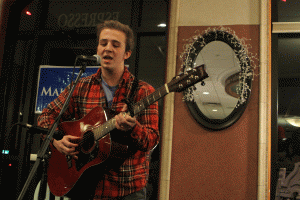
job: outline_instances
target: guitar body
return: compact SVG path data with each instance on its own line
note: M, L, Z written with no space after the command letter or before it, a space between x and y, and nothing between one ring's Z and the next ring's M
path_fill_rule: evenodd
M51 145L51 155L49 159L48 178L48 184L51 191L55 196L69 196L71 189L75 190L74 189L75 184L80 181L83 175L90 167L98 165L103 162L108 158L110 154L112 141L109 133L101 139L95 142L94 135L92 129L102 124L107 121L106 113L107 112L100 107L96 107L82 119L77 121L73 121L65 122L61 123L59 127L67 135L71 135L81 137L81 141L78 142L79 146L77 147L77 151L79 151L78 160L70 158L69 159L61 153Z

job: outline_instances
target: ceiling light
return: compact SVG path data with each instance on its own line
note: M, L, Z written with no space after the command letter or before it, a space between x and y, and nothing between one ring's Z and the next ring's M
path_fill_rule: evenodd
M211 111L216 112L219 110L214 109Z
M166 24L165 23L161 23L161 24L156 25L159 27L166 27Z
M300 127L300 117L298 116L288 116L290 117L285 117L285 120L290 124L293 126L298 127Z
M203 92L204 95L208 95L210 93L208 92Z

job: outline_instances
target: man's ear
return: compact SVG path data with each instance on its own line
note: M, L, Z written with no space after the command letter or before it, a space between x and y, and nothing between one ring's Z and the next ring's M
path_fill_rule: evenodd
M132 52L130 49L129 51L125 52L124 58L125 60L129 58L131 56Z

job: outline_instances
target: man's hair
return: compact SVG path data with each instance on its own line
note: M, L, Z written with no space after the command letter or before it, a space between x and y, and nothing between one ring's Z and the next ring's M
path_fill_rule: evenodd
M126 25L114 20L107 20L109 21L104 21L104 22L97 25L97 33L98 43L99 41L101 32L105 29L114 29L125 33L126 37L126 47L125 51L133 51L134 47L134 34L132 29L127 25Z

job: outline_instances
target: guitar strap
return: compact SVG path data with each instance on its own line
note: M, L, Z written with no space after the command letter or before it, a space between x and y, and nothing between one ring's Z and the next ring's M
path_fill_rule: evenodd
M137 150L136 146L131 142L127 143L129 141L123 138L125 137L118 137L119 133L117 132L112 131L111 134L112 141L110 159L111 160L106 163L111 163L106 166L107 169L114 168L118 168L125 160L126 159L134 154ZM137 92L139 80L135 77L134 77L129 94L128 94L127 98L123 99L122 101L127 104L128 110L129 111L131 116L133 117L134 115L133 105L134 103L134 98Z
M138 86L138 82L139 82L137 78L135 76L131 87L131 88L130 92L127 97L124 101L126 103L131 116L132 118L134 115L133 105L134 103L134 98L136 94Z

